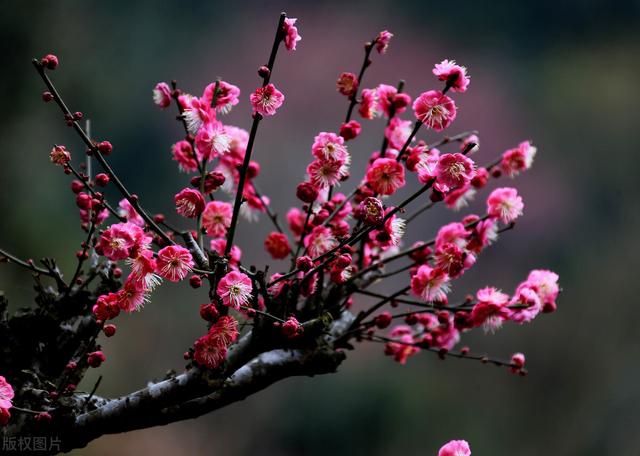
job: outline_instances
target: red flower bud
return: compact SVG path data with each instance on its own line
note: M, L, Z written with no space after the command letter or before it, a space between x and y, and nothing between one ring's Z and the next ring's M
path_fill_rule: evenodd
M97 368L107 359L101 351L94 351L96 352L89 353L87 356L87 363L88 363L90 367Z
M207 304L202 304L200 307L200 315L202 319L206 321L213 322L217 320L219 315L219 312L216 307L212 302Z
M201 287L202 285L202 278L198 275L192 275L189 280L189 283L192 288L196 289Z
M311 204L317 199L318 195L318 190L309 182L303 182L298 185L296 191L296 195L299 199L305 203Z
M377 328L381 329L385 329L386 328L391 324L392 320L392 316L389 312L385 311L378 315L374 318L374 322Z
M296 267L300 270L306 272L312 269L313 267L313 260L308 256L301 256L303 257L299 257L296 261Z
M71 190L75 193L77 194L84 189L85 186L84 185L81 181L77 180L73 180L71 184Z
M112 337L116 332L116 326L113 324L108 324L103 327L103 333L104 333L106 337Z
M342 124L339 131L340 136L344 138L346 142L355 138L360 134L361 130L361 125L355 120L350 121Z
M52 54L47 54L42 58L40 63L45 67L50 70L55 70L57 67L59 63L57 56Z
M96 184L102 187L104 187L109 183L110 179L108 175L104 173L99 173L101 174L96 175L95 180Z
M112 144L108 141L103 141L97 144L98 151L99 150L103 155L108 156L112 153Z

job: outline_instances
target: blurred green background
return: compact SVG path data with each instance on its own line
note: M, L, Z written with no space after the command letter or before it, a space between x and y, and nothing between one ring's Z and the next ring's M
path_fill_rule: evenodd
M52 143L65 144L80 161L82 144L62 122L57 108L41 103L42 85L29 60L51 51L59 55L62 67L52 75L71 106L92 119L94 135L115 144L112 165L149 210L172 214L172 196L187 183L170 158L170 144L183 135L172 110L164 113L152 105L151 90L159 80L177 79L181 87L197 94L218 75L242 88L242 100L225 122L248 128L250 120L247 96L259 83L254 70L266 60L279 11L297 18L302 39L295 53L280 52L272 80L288 97L283 109L261 125L254 157L263 165L257 182L281 215L295 202L294 187L303 177L313 136L319 131L336 129L346 110L346 100L334 91L338 73L359 69L363 43L385 28L395 33L387 55L376 55L363 86L404 80L411 96L438 86L430 72L433 64L448 57L468 66L472 81L469 93L455 95L460 111L450 133L478 128L482 146L475 160L483 164L524 139L532 139L540 151L533 169L515 182L525 200L525 215L516 228L480 257L478 265L456 283L455 297L491 283L510 293L532 268L551 268L560 274L563 290L557 311L521 328L509 324L495 335L467 334L464 341L475 350L506 358L514 351L526 352L530 375L523 379L491 366L422 354L401 367L382 355L382 346L360 346L334 376L288 379L260 394L198 420L99 439L76 454L342 455L436 454L440 445L452 438L467 438L475 455L640 455L640 379L637 288L640 222L637 157L640 56L640 2L636 1L469 1L240 2L3 1L0 19L0 151L0 245L23 257L55 256L69 275L74 269L73 253L83 238L67 177L47 161ZM107 373L98 393L115 396L143 386L150 376L161 377L168 368L182 369L182 353L204 330L196 309L207 298L183 285L163 285L142 313L118 318L118 336L103 342L108 362L82 386L89 389L100 372ZM32 293L28 273L4 265L0 270L0 283L14 307L30 303ZM267 261L261 246L270 224L241 224L238 235L246 263ZM379 147L383 123L374 120L352 147L354 177L359 178L369 153ZM430 238L441 223L460 217L439 206L410 228L406 241ZM465 212L482 210L486 191Z

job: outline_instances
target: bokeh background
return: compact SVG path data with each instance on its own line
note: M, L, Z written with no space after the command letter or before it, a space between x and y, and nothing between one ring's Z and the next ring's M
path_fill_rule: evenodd
M259 82L254 70L267 59L278 14L282 9L298 19L302 39L296 53L280 52L272 79L288 98L282 110L261 125L254 157L263 165L258 184L282 216L295 201L293 188L303 177L313 136L319 131L336 129L346 110L346 100L335 92L334 82L340 72L359 70L363 43L385 28L395 33L387 55L375 55L363 85L394 84L402 77L411 96L438 86L431 74L432 65L450 57L467 66L473 79L468 93L455 95L460 111L450 133L478 128L482 146L475 159L482 164L524 139L532 139L540 150L534 168L516 181L526 205L524 218L456 284L455 297L491 283L510 292L531 268L547 267L560 273L563 290L558 311L521 328L509 325L494 335L468 334L465 342L475 350L507 358L514 350L526 352L530 375L523 379L491 366L422 354L401 367L382 355L382 346L361 346L333 376L288 379L253 397L195 421L99 439L76 454L360 455L433 454L449 438L466 438L476 455L640 455L640 378L637 293L640 220L637 163L640 92L640 3L636 1L458 1L250 2L3 1L0 18L0 244L22 257L54 256L71 275L76 248L83 238L67 177L47 161L52 143L66 144L79 160L83 149L78 139L63 124L56 108L41 103L42 85L29 60L52 50L61 57L61 67L53 76L72 108L92 118L94 135L116 145L111 164L150 210L172 214L172 196L187 183L170 158L170 144L183 135L172 111L162 112L152 105L151 90L157 81L178 79L180 86L197 94L218 75L242 88L242 100L226 121L247 128L250 123L247 95ZM150 376L161 377L166 370L183 368L182 353L204 330L196 309L205 297L183 285L163 285L142 313L118 318L119 336L103 342L108 362L81 387L90 388L99 372L107 373L98 393L115 396L143 386ZM0 269L0 285L14 307L29 304L33 294L28 274L6 265ZM238 237L247 263L265 264L261 243L271 227L265 218L258 225L241 224ZM366 122L363 136L351 146L354 176L359 176L368 155L379 146L383 125L381 121ZM406 241L431 238L440 224L461 216L438 206L411 227ZM482 210L486 189L464 213ZM431 141L437 137L430 131L420 136Z

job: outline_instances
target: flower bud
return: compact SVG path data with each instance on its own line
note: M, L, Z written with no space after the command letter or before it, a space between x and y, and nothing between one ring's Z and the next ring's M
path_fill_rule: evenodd
M103 333L104 333L106 337L112 337L116 332L116 326L113 324L108 324L103 327Z
M41 423L46 424L51 422L52 420L52 416L47 412L40 412L33 418L39 423Z
M201 287L202 285L202 278L198 275L192 275L189 280L189 283L192 288L196 289Z
M386 328L390 325L392 321L392 314L386 311L378 315L374 318L374 322L377 328L381 329L385 329Z
M378 198L372 197L366 197L360 204L357 211L358 216L366 225L373 226L378 226L383 222L384 216L384 209L382 203Z
M40 62L42 66L43 66L50 70L55 70L57 67L59 63L57 56L52 54L47 54L42 58Z
M87 210L91 209L92 203L92 199L90 195L86 193L82 192L78 194L76 198L76 202L77 206L81 209Z
M318 190L309 182L303 182L298 185L296 191L296 195L299 199L305 203L311 204L317 199L318 195Z
M291 316L282 325L282 332L285 337L290 338L295 338L303 332L303 328L302 326L295 317Z
M108 156L112 153L112 144L108 141L103 141L97 144L98 151L99 150L103 155Z
M355 120L350 121L342 124L339 131L340 136L344 138L346 142L347 141L356 138L361 132L361 125Z
M96 175L95 180L96 184L102 187L105 187L110 181L110 180L109 176L105 173L98 173L100 174Z
M247 169L247 178L252 179L258 176L260 171L260 165L256 162L251 160Z
M270 71L268 67L266 66L261 66L258 70L258 75L263 78L265 78L269 77L270 73Z
M53 147L50 153L50 159L52 163L63 166L69 163L71 156L70 154L63 145Z
M200 315L202 319L206 321L213 322L217 320L219 315L219 312L216 307L212 302L207 304L202 304L200 307Z
M313 267L313 260L308 256L301 256L303 257L299 257L296 261L296 268L304 272L306 272L312 269Z
M94 351L96 352L89 353L87 356L87 363L88 363L90 367L97 368L107 359L101 351Z

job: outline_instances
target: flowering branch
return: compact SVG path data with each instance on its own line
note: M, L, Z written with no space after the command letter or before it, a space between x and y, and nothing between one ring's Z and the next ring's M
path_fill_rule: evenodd
M0 424L7 435L30 434L34 429L62 437L65 451L80 447L103 435L151 427L200 416L251 395L287 377L320 375L336 371L356 342L384 343L384 353L402 364L421 351L491 363L525 375L525 356L515 352L509 362L455 348L466 332L480 328L493 333L506 323L527 324L540 314L554 312L559 291L558 276L549 270L535 269L509 294L488 285L451 306L448 296L457 279L479 262L479 256L523 215L524 203L514 187L495 188L488 196L484 213L465 215L439 228L433 239L403 247L403 238L410 221L442 201L447 208L459 209L492 180L529 170L537 149L526 140L487 166L477 166L471 155L479 150L477 131L443 137L431 144L415 139L420 128L443 132L456 119L457 105L448 94L465 93L470 83L466 68L446 59L433 67L433 74L445 87L420 93L413 101L402 80L396 87L382 83L373 88L362 88L364 72L371 62L371 51L386 52L392 34L385 30L365 45L365 56L359 74L341 73L336 90L348 99L347 115L338 132L319 132L314 139L306 178L294 190L302 205L288 210L285 222L278 219L272 201L254 185L261 166L252 158L259 125L264 117L275 115L285 97L270 81L280 44L292 52L301 39L294 19L281 13L268 62L257 71L263 84L248 96L254 115L249 131L222 122L222 117L240 102L240 88L220 79L207 85L200 98L181 91L175 83L158 82L153 91L154 104L163 109L175 103L185 136L170 148L181 172L194 174L174 199L176 213L195 222L195 231L174 229L161 213L151 217L117 177L105 158L113 150L109 141L95 142L80 125L81 113L71 113L47 74L58 66L58 58L50 54L33 64L47 87L43 101L54 101L105 172L92 177L90 167L74 169L68 149L57 144L50 153L51 161L78 179L71 183L87 237L77 254L78 262L67 286L54 260L42 260L43 268L0 250L0 257L35 273L36 307L8 316L6 298L0 293L0 340L4 341L0 363ZM100 378L87 393L76 390L89 368L99 368L107 360L99 341L116 334L115 318L144 309L161 281L186 282L194 289L209 281L209 301L198 307L207 331L184 350L185 369L116 399L99 396ZM357 140L363 126L352 117L356 112L363 120L385 119L382 147L372 153L361 182L347 195L332 191L350 177L349 141ZM290 264L249 265L234 241L240 216L255 220L263 212L275 227L263 243L272 260L292 259ZM111 181L124 197L117 212L93 186L107 186ZM369 289L393 276L405 281L399 290L388 295ZM417 188L395 206L387 203L412 178ZM453 441L442 447L469 456L467 442ZM40 275L54 278L59 289L43 285ZM390 263L407 257L406 262L392 270L384 270ZM232 195L233 204L215 194L219 189ZM418 210L404 219L408 206L419 202ZM95 260L87 272L82 270L90 252ZM360 295L376 299L373 303L358 303ZM446 145L459 151L442 152L437 148ZM112 215L116 223L101 226ZM383 308L404 307L392 312ZM412 107L413 117L404 118Z

